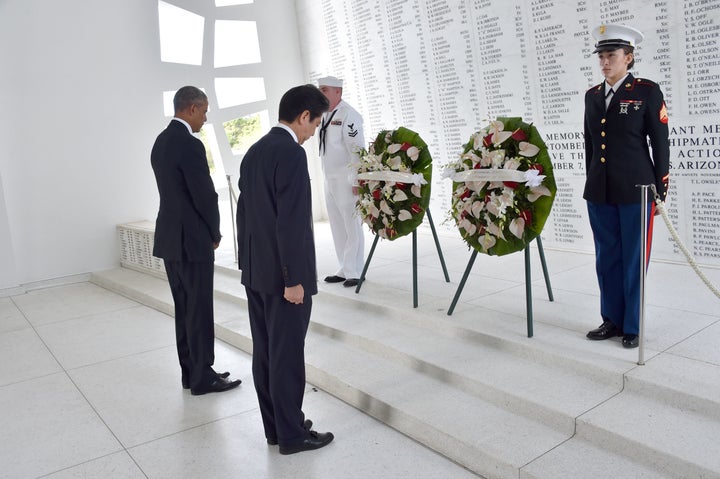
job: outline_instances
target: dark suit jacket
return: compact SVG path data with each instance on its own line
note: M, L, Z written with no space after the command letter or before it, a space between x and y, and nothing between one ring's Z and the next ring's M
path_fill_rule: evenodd
M605 111L605 84L601 83L587 91L585 97L585 118L584 122L587 178L584 193L585 199L598 204L622 204L637 203L641 200L638 184L655 184L661 199L665 199L669 168L668 116L662 93L658 85L650 80L635 78L630 74L613 95L609 107ZM648 138L652 147L652 159L648 147Z
M239 193L237 216L239 267L242 271L242 284L258 292L283 295L284 288L302 284L306 295L317 294L317 280L315 250L312 226L311 191L305 150L293 139L290 133L279 127L275 127L248 150L243 159L240 168Z
M163 132L158 136L152 149L151 160L157 183L160 199L160 203L155 232L153 255L169 261L214 261L214 243L220 242L220 218L218 206L218 197L211 179L204 146L202 142L190 133L185 125L178 121L173 120Z

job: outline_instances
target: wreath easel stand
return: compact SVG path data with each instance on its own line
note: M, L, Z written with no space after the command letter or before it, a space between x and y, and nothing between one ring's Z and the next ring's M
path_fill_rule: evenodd
M412 273L413 295L413 307L418 308L418 291L417 268L417 228L412 231ZM430 210L428 208L425 212L431 229L436 248L443 271L446 282L450 282L448 273L441 248L436 231ZM355 293L358 294L365 279L366 273L368 269L380 236L376 234L358 283L356 287Z
M536 128L531 124L524 123L520 117L500 117L473 135L465 146L459 160L448 165L445 176L453 180L453 215L466 241L474 249L447 314L452 315L466 282L478 253L482 252L500 256L524 250L527 330L527 337L533 337L532 287L530 261L530 243L536 239L549 300L554 301L540 235L543 225L550 212L557 188L552 175L552 166L545 143Z
M525 272L526 306L527 326L527 337L533 337L533 323L532 300L530 257L530 247L529 244L524 247ZM448 316L452 315L472 268L478 253L479 252L474 249L449 309L447 313ZM540 236L536 236L535 240L537 244L547 291L549 301L554 301L554 299L551 286L545 257Z

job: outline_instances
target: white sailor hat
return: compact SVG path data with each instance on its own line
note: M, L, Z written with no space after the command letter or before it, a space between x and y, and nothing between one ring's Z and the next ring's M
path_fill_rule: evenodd
M337 87L342 88L343 84L343 80L333 76L325 76L327 77L322 77L317 80L318 86L322 86Z
M633 48L643 40L644 36L639 30L623 25L618 25L611 24L598 26L593 30L592 35L598 41L595 45L595 50L591 53L597 53L602 51L615 50L624 47L629 47Z

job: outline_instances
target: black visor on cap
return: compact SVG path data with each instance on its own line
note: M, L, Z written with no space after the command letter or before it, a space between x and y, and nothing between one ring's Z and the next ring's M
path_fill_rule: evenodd
M595 44L595 50L591 53L597 53L603 51L609 51L614 50L625 47L630 47L631 49L635 49L630 42L626 40L620 39L610 39L606 40L602 40Z

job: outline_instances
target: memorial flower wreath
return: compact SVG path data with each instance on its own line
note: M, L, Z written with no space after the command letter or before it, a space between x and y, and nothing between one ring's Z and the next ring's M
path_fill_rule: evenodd
M473 134L457 161L447 165L444 173L453 179L452 207L450 213L467 244L482 253L501 256L521 250L540 233L550 212L557 188L552 173L552 165L546 146L536 128L516 117L510 118L500 117L481 130Z
M368 225L373 232L382 238L392 240L411 233L422 221L430 199L430 187L432 171L432 159L426 144L417 133L404 127L393 130L382 130L370 145L368 150L361 150L358 177L359 195L356 208L364 223Z

